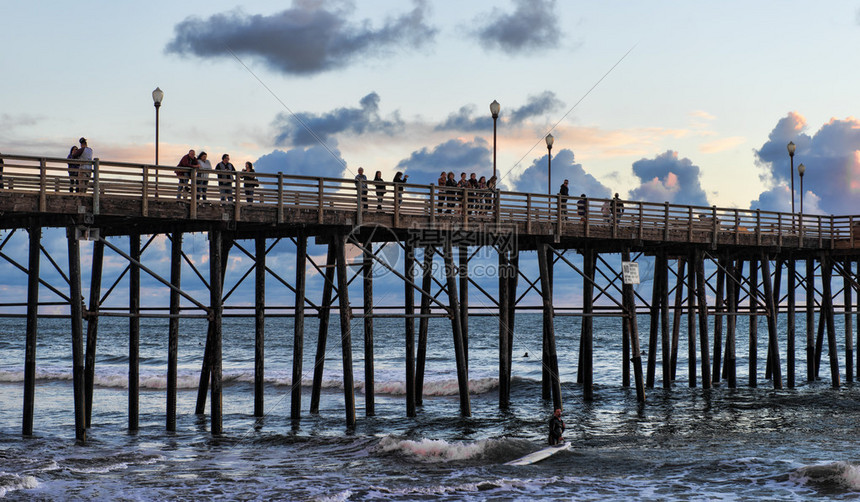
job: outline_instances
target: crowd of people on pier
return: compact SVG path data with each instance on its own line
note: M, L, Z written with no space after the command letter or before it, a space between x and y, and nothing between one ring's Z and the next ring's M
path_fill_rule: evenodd
M196 200L208 200L215 190L214 185L217 180L217 194L222 202L233 202L236 195L244 193L246 202L253 203L259 183L252 162L246 161L242 170L237 173L228 153L222 154L221 159L213 168L206 152L202 150L199 154L191 148L180 160L175 171L178 180L176 198L183 199L191 197L192 188L191 177L196 173ZM436 209L437 213L451 213L485 214L492 211L497 189L497 179L495 175L489 178L472 173L461 172L458 180L454 171L442 171L436 182L437 188ZM376 171L374 178L369 181L362 167L358 167L355 179L361 198L363 209L369 209L374 192L377 210L382 210L387 192L392 191L391 199L395 207L400 207L403 201L403 184L407 183L409 175L398 171L390 182L385 181L381 171ZM78 144L72 146L66 158L76 161L68 164L70 182L68 191L76 193L86 193L92 173L93 150L88 146L86 138L80 137ZM613 199L604 202L601 212L604 222L611 224L618 222L624 211L624 205L616 192ZM565 179L559 188L561 213L564 218L569 218L568 201L570 194L569 180ZM584 221L588 213L586 194L582 192L576 203L576 214ZM2 183L2 161L0 161L0 183ZM209 192L210 178L213 182L213 192Z

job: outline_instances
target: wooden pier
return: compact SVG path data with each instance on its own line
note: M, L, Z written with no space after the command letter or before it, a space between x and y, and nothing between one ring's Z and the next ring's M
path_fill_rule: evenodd
M807 382L817 379L826 341L832 386L860 377L860 365L854 362L854 336L860 352L860 318L855 322L860 254L860 216L821 216L747 210L388 183L382 196L375 185L358 185L355 180L255 173L259 185L250 192L240 172L231 175L229 186L220 186L213 171L207 183L197 170L127 163L4 155L0 204L0 226L7 235L0 245L0 256L28 274L26 313L4 314L27 319L22 433L33 434L37 326L43 286L61 298L71 323L76 437L83 442L90 423L99 317L123 315L129 318L129 430L138 429L138 351L141 317L169 318L166 428L176 429L177 349L182 318L205 316L209 323L198 388L197 414L203 414L209 398L212 434L222 434L221 327L225 306L224 278L231 251L254 259L255 379L254 416L262 416L265 361L266 278L271 276L294 292L296 300L288 314L294 318L292 381L301 381L306 317L320 318L309 413L318 413L330 311L336 306L340 321L346 425L356 424L351 319L362 318L365 356L365 414L374 415L373 320L382 317L404 318L405 415L415 417L421 404L429 318L445 318L451 322L461 415L470 416L468 316L493 314L499 321L499 406L510 406L512 356L516 312L542 311L543 396L562 408L559 366L576 366L585 401L593 399L593 318L617 317L623 335L624 385L634 385L638 402L646 402L646 389L657 385L658 354L662 387L671 389L676 375L682 315L687 314L687 384L706 389L722 383L736 387L736 316L766 317L766 377L775 388L796 386L795 350L805 340ZM43 228L67 228L68 287L55 287L40 278L40 252L60 269L41 244ZM117 282L103 296L102 269L106 250L128 262L128 310L107 312L101 307ZM582 317L578 360L559 360L553 319L563 315ZM373 303L374 268L386 270L404 283L404 305L384 308ZM498 255L498 290L494 293L470 276L471 260L478 248ZM266 266L267 251L278 241L290 240L296 248L296 278L284 278ZM652 297L644 298L622 279L621 263L654 262ZM142 252L157 234L167 235L170 245L170 277L161 277L142 261ZM203 231L209 235L209 273L203 274L183 252L183 234ZM143 311L139 299L141 272L162 283L170 303ZM30 233L27 267L1 251L11 235L23 229ZM582 304L565 306L553 300L553 283L582 281ZM82 298L80 239L94 240L89 299ZM183 289L181 273L184 261L207 286L210 298L196 298ZM759 385L757 322L750 322L748 386ZM326 279L320 300L306 296L306 269L312 266ZM399 246L405 260L400 268L379 256L383 245ZM300 420L303 402L300 385L292 386L290 418ZM327 246L326 264L316 264L307 252L309 241ZM844 315L844 352L841 371L834 317ZM348 283L360 275L364 298L351 305ZM530 279L519 267L526 260L536 260L539 277ZM776 320L786 318L787 348L780 348ZM179 190L175 171L186 171L191 192ZM637 314L649 316L647 339L641 341ZM531 290L541 295L540 305L526 305L521 301ZM806 336L794 331L798 314L806 316ZM491 303L490 309L469 303L474 293ZM347 247L361 254L357 264L347 260ZM443 280L430 274L435 263L443 265ZM0 304L6 310L22 304Z

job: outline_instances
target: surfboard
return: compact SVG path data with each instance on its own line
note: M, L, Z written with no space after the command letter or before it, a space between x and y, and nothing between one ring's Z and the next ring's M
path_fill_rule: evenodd
M515 460L505 463L505 465L513 465L517 466L524 465L529 465L543 460L559 452L567 450L571 447L571 443L567 442L557 445L549 446Z

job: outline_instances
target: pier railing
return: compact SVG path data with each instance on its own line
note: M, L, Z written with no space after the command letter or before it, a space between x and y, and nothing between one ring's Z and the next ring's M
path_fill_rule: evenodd
M396 223L404 217L422 217L431 221L490 222L525 225L526 229L549 228L560 235L564 228L576 228L584 237L643 237L673 240L749 243L782 246L785 238L798 245L811 239L818 241L817 247L854 247L860 231L860 216L803 215L779 212L604 199L401 183L367 181L363 184L351 179L303 176L283 174L232 172L96 160L90 161L15 155L1 155L4 162L0 192L39 194L40 210L45 210L47 198L58 196L92 198L93 213L98 213L100 198L144 199L144 209L158 201L172 201L197 207L203 204L224 204L239 207L275 207L282 209L317 210L321 221L325 212L355 213L359 222L363 214L378 213L393 215ZM193 210L189 212L194 219L198 212Z

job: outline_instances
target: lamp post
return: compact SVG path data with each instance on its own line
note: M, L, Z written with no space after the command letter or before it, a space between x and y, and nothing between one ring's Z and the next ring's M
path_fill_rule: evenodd
M152 93L153 100L156 114L155 131L155 163L156 167L155 174L155 196L158 197L158 169L159 157L158 153L159 149L159 111L163 99L164 93L158 86Z
M793 175L794 171L793 164L793 158L795 153L796 145L792 142L788 142L787 148L790 158L790 184L792 197L791 206L792 213L794 216L795 210L794 201L795 197Z
M801 191L800 200L800 217L802 223L803 213L803 193L804 195L803 186L803 178L806 168L802 162L798 167L798 171L800 178L800 193Z
M493 178L496 178L497 174L496 167L496 142L497 120L500 110L500 104L495 99L490 105L490 110L492 115L494 128L493 143Z
M548 195L551 195L552 190L551 173L551 150L554 142L554 138L550 133L545 138L548 151Z

